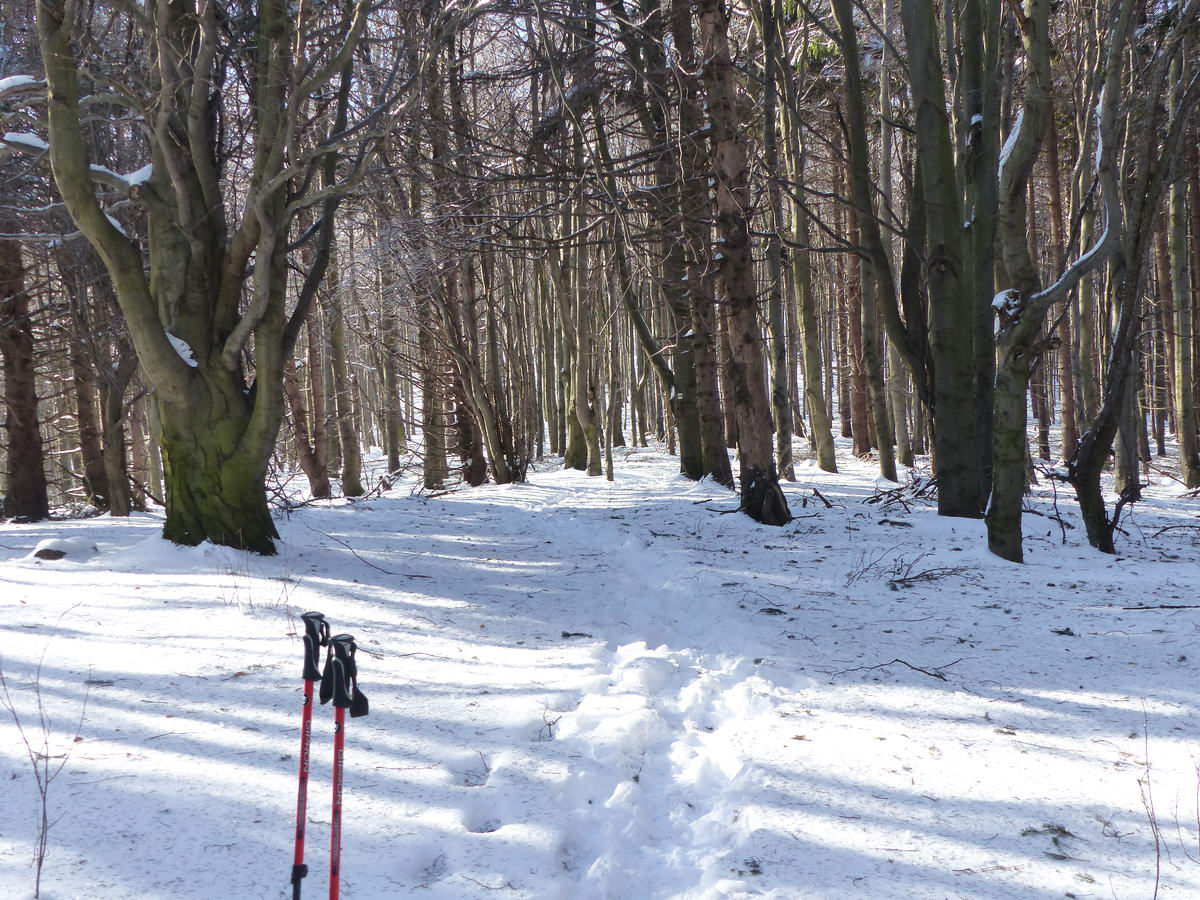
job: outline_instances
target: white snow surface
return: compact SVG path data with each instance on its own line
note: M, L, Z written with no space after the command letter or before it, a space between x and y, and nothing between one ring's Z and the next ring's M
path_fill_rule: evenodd
M48 150L49 146L44 140L35 134L29 133L8 132L3 135L3 140L8 143L16 144L36 150Z
M42 561L34 555L38 552L45 550L58 551L64 553L63 560L69 560L73 562L90 557L98 553L99 549L93 541L85 537L51 538L47 538L38 542L24 559Z
M167 338L182 360L190 367L196 368L198 364L194 357L194 351L186 341L167 331L166 333Z
M619 450L615 483L545 466L527 484L462 490L431 499L410 492L411 481L375 499L313 503L279 518L280 554L269 559L209 545L183 549L162 540L158 514L0 525L0 665L28 736L37 739L37 685L50 723L49 754L71 754L49 793L50 835L44 898L289 898L302 687L298 612L314 608L360 640L360 681L372 713L346 725L343 898L955 898L1150 897L1155 889L1156 845L1143 798L1150 793L1162 843L1160 896L1200 897L1196 804L1200 609L1128 608L1195 604L1200 593L1195 531L1197 504L1164 478L1132 512L1116 558L1088 549L1073 504L1060 497L1064 542L1048 485L1034 488L1024 566L988 555L981 521L938 518L930 502L865 503L881 487L869 463L843 455L838 476L803 463L787 492L796 521L771 529L734 513L736 498L711 482L687 482L660 450ZM11 718L0 708L0 897L30 897L38 795L25 748ZM314 719L304 896L326 895L331 709L318 705ZM26 558L45 539L94 541L100 554L72 566Z
M149 181L153 174L153 163L149 163L144 166L134 171L120 176L128 185L135 186L143 184Z
M998 160L998 174L1002 176L1006 165L1019 137L1023 123L1024 109L1020 108L1016 115L1010 131L1001 149Z
M17 75L0 78L0 95L4 92L22 87L41 84L40 80L31 76L25 75Z

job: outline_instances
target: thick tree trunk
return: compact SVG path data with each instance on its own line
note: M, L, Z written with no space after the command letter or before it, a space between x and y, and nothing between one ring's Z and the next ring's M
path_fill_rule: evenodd
M25 286L25 271L19 243L0 241L0 353L3 357L7 443L7 480L2 511L5 516L37 521L49 517L49 502L42 441L38 418L33 330L29 298Z
M751 206L745 138L741 134L728 40L729 13L720 0L697 0L701 24L705 83L712 128L712 156L717 185L717 220L724 259L720 261L720 281L728 308L731 363L732 404L737 418L742 507L749 516L764 524L783 525L792 518L779 483L773 455L770 403L764 371L762 341L757 318L757 294L753 277L749 225Z
M902 0L902 10L916 118L916 155L923 174L923 204L926 217L927 269L930 317L930 348L934 362L935 451L938 483L938 514L978 518L982 510L977 421L976 358L974 348L977 309L965 263L962 229L963 217L956 177L950 127L933 5L912 0Z
M163 537L178 544L193 545L208 541L273 556L278 535L271 517L263 489L268 457L243 450L249 417L244 399L232 378L218 379L196 379L192 403L160 402L161 441L168 507Z
M711 234L708 187L708 159L701 135L706 123L701 103L702 86L695 74L698 69L689 0L671 0L671 31L680 65L674 75L679 85L679 160L681 227L685 245L687 295L689 304L695 377L696 408L699 423L704 473L717 483L733 488L733 479L726 439L725 414L722 408L718 362L720 350L720 334L714 302L714 268L711 258Z

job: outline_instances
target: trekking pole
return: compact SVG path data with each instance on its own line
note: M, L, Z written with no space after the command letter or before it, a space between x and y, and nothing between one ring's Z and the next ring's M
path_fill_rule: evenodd
M340 888L340 868L345 715L348 708L352 718L368 715L368 699L357 688L356 647L354 636L347 634L338 634L329 639L329 656L322 682L320 694L322 704L332 699L335 710L329 892L329 900L338 900Z
M291 879L293 887L293 900L300 900L302 879L307 875L307 867L304 863L304 848L307 811L307 792L309 769L314 683L323 677L319 666L320 647L328 644L330 628L321 612L308 612L301 616L305 626L304 645L304 694L302 714L301 742L294 856Z

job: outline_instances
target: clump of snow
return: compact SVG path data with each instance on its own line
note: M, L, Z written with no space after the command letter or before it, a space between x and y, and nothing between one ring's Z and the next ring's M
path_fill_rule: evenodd
M1015 289L1007 288L996 293L991 304L992 308L998 312L1003 311L1011 313L1016 311L1016 306L1018 293Z
M94 541L83 537L67 537L65 538L47 538L38 542L34 549L23 559L28 560L40 561L67 559L72 562L78 562L85 561L100 552Z
M168 339L182 360L191 367L196 368L198 364L194 357L194 352L187 342L168 331L166 335Z

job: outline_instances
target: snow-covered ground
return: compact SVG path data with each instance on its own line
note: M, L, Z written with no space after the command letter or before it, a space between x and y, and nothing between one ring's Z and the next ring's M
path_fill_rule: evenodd
M986 553L982 522L936 518L930 502L865 503L879 487L869 465L843 457L839 476L803 464L788 492L796 522L777 530L735 515L732 494L680 478L661 451L619 451L615 483L573 472L540 471L525 485L466 490L428 499L403 486L374 500L306 506L281 519L282 554L268 559L212 547L181 549L162 542L154 515L0 527L0 663L28 738L38 742L37 692L50 718L50 755L71 754L49 792L50 837L42 890L46 898L288 898L302 687L297 613L314 608L361 641L360 677L372 714L347 724L343 897L528 898L1152 897L1199 897L1200 609L1132 608L1200 604L1200 503L1165 478L1133 512L1115 559L1086 548L1072 502L1039 488L1026 519L1028 563L1019 567ZM0 710L0 897L30 897L38 788L12 717ZM319 706L315 716L306 897L326 895L331 711ZM65 560L35 562L28 553L44 538L83 538Z

